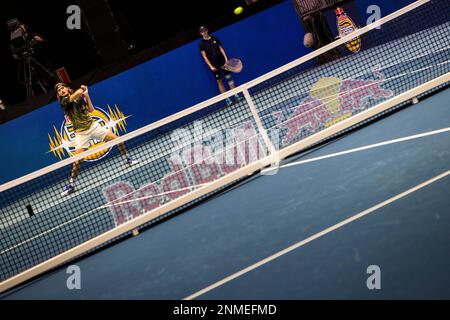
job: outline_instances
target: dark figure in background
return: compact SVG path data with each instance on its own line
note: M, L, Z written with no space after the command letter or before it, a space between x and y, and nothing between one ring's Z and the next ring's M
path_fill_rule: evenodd
M46 39L42 36L36 33L29 31L27 26L16 18L7 21L7 25L10 32L10 50L12 55L18 62L18 69L19 81L26 86L27 96L28 101L35 98L35 87L38 86L44 92L49 90L57 80L56 76L51 70L51 65L47 48L48 48Z
M46 68L51 69L53 68L50 56L49 44L46 38L41 35L41 34L29 31L28 26L21 22L18 28L14 32L22 36L17 38L16 42L12 42L10 45L10 49L13 54L13 58L17 60L21 58L31 50L34 58L42 63ZM53 87L53 83L51 83L49 87Z
M35 51L40 49L41 46L46 44L46 39L38 33L28 32L28 28L25 24L21 23L16 29L11 32L16 33L21 35L12 40L17 41L12 43L10 48L13 53L13 59L19 59L24 51L30 47L34 48Z
M231 72L222 68L228 60L227 56L221 42L217 37L210 35L208 29L203 26L199 28L199 32L202 37L201 42L199 46L201 53L206 63L215 77L216 78L220 93L227 92L223 82L223 78L224 76L231 90L236 87L231 75ZM229 106L232 102L231 99L227 99L227 103Z
M309 48L311 45L314 50L318 49L334 41L334 38L330 30L325 17L320 10L320 0L292 0L295 9L300 19L306 34L310 34L305 38L311 41L308 45ZM322 54L316 58L317 64L323 64L331 61L341 56L340 55L339 50L336 48ZM308 39L309 35L312 39Z

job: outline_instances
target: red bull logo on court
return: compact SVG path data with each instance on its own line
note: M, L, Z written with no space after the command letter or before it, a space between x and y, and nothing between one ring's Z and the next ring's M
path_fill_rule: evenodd
M172 201L224 176L268 156L268 150L252 121L245 122L232 129L204 130L200 121L193 123L190 127L176 130L172 133L170 139L174 149L160 159L167 172L155 172L159 178L137 186L127 181L119 181L102 189L107 204L103 208L108 208L116 225L122 224ZM280 144L275 147L286 146L304 137L341 121L360 111L368 109L375 101L393 96L393 92L382 87L384 76L378 68L373 70L374 79L354 79L342 80L335 77L320 78L311 88L308 95L285 119L282 111L272 113L280 132L275 128L275 137L282 131ZM231 144L221 146L224 141Z
M138 187L127 181L120 181L103 188L103 195L116 226L120 225L134 218L157 208L190 192L206 184L216 180L266 156L267 150L251 122L244 122L236 128L228 130L227 134L231 137L225 147L221 146L212 147L210 141L202 138L198 140L194 139L190 140L187 147L177 150L161 160L166 163L170 170L156 181L147 182ZM181 130L177 136L186 136L190 134L187 130ZM182 141L176 145L183 145ZM211 138L214 136L206 135Z
M282 111L272 112L277 128L285 132L281 142L281 147L287 146L300 139L306 137L323 129L331 126L355 114L368 109L374 101L389 98L393 96L395 92L383 88L382 85L385 80L384 76L379 70L379 66L372 70L375 79L353 79L341 80L335 77L322 78L312 86L308 96L288 115L286 119Z

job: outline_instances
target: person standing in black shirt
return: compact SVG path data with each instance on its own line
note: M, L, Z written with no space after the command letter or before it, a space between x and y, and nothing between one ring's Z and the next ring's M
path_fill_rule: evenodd
M210 35L208 29L204 26L199 28L199 32L202 37L201 43L199 45L201 53L206 63L214 75L217 81L220 92L221 93L227 92L222 79L225 77L230 88L231 89L235 88L235 85L231 75L230 71L226 70L222 68L228 60L227 56L221 42L216 36Z

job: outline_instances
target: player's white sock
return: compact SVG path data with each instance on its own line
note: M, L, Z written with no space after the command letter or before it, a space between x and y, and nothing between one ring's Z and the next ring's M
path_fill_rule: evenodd
M70 183L73 187L75 184L75 179L71 177L70 178Z

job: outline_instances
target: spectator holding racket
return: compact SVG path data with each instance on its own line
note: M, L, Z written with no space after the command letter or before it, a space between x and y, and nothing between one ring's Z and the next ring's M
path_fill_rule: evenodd
M236 87L231 75L231 72L221 67L227 63L228 59L224 49L221 42L216 36L210 35L208 29L204 26L200 26L199 32L202 37L200 45L199 44L200 51L206 63L215 77L221 94L227 91L223 82L223 78L224 76L231 90ZM229 105L233 102L228 98L226 103Z

